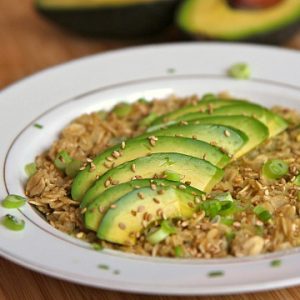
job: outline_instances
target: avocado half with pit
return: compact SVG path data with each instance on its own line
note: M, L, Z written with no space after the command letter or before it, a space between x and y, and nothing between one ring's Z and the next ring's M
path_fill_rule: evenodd
M67 28L85 35L92 35L120 37L134 37L148 35L160 32L172 23L174 14L178 0L37 0L36 5L39 12L50 19Z
M250 4L260 2L265 4L265 0L254 1L222 0L187 0L182 2L177 15L177 24L183 31L194 37L233 41L239 40L254 41L270 43L276 43L281 42L288 38L299 27L300 15L300 0L274 0L272 5L258 7ZM243 2L248 4L245 6L236 5Z

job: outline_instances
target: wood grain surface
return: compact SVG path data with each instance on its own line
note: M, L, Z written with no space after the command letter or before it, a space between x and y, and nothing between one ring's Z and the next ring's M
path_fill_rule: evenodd
M108 50L135 45L178 41L178 35L171 30L159 36L148 39L133 40L127 41L109 40L81 37L66 31L45 20L36 13L30 0L0 0L0 90L11 83L42 69L80 57L90 54L103 52ZM18 300L53 299L58 300L62 299L69 300L89 299L138 300L165 300L194 299L221 300L293 300L300 299L300 287L285 289L269 292L217 297L187 297L147 296L114 292L82 286L48 277L25 269L0 257L0 300ZM300 32L284 46L300 50Z

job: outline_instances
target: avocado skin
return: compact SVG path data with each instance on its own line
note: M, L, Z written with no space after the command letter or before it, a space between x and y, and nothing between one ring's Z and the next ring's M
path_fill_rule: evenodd
M83 35L96 36L123 38L137 37L155 34L160 32L167 28L173 21L173 17L179 0L172 0L160 1L154 0L153 2L132 4L128 5L107 7L77 8L50 8L44 7L39 0L36 4L36 8L39 13L62 26Z

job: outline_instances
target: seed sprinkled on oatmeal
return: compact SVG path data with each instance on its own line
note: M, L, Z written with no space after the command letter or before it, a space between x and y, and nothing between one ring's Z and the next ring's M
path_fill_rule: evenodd
M122 141L121 145L121 149L124 150L126 146L126 145L125 141Z
M226 137L230 137L231 134L229 130L226 129L224 132L224 134Z
M142 206L138 206L137 208L137 212L139 212L139 213L144 211L145 209L145 207L141 205Z
M115 204L111 204L110 207L111 208L113 209L117 207L117 205Z
M160 203L159 199L158 199L154 197L153 200L155 203L159 204Z
M121 230L125 230L126 229L126 225L123 223L119 223L118 225Z
M186 189L186 186L182 184L178 186L179 189L184 190Z
M142 201L145 197L144 194L142 192L138 192L138 196Z
M136 172L136 165L133 163L131 166L131 168L132 172Z
M110 186L111 185L111 181L112 180L108 179L104 182L104 187L106 188Z
M114 150L112 154L112 156L116 159L120 157L121 156L119 151L115 150Z
M157 189L157 185L153 183L152 182L150 186L152 190L156 190Z

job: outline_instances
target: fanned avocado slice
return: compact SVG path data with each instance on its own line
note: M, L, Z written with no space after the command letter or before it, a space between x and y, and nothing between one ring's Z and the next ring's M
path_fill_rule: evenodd
M197 124L196 125L194 121L192 124L179 124L179 123L169 126L164 126L157 130L145 133L140 137L142 138L151 136L155 136L159 137L164 136L177 136L191 138L204 141L216 145L220 148L231 156L232 156L242 147L248 142L248 136L243 132L238 129L230 127L231 126L218 125L213 122L210 124ZM229 136L225 137L225 132L229 132Z
M85 227L92 230L97 231L100 223L103 217L110 207L113 204L119 199L128 193L136 189L147 187L151 187L154 191L158 191L165 187L174 186L172 187L177 187L183 183L177 182L164 179L138 179L132 181L123 183L110 188L105 191L100 195L88 206L84 216ZM195 196L202 196L203 192L185 184L185 191Z
M139 158L122 164L110 170L100 177L90 189L86 193L81 203L81 207L84 207L91 203L94 199L111 186L132 180L134 178L142 179L143 178L151 178L163 176L165 171L175 172L181 175L181 182L188 182L193 187L206 192L210 191L216 183L218 183L222 178L224 171L205 160L178 153L155 153L148 156Z
M288 123L282 118L278 115L267 109L259 105L251 103L240 103L215 109L211 113L211 115L236 115L251 116L258 120L268 127L269 131L270 137L274 136L285 130L288 126ZM177 119L178 121L183 120L187 121L199 119L199 117L206 116L208 114L195 113L191 113L186 115L182 116Z
M190 104L169 113L163 115L155 119L151 124L151 126L167 123L176 119L184 115L189 113L202 112L206 112L211 109L215 109L216 108L234 104L237 103L249 103L245 100L233 99L221 99L215 98L217 99L209 100L200 100L198 103L194 104Z
M165 153L174 152L196 157L201 158L205 157L206 160L219 167L223 167L229 162L230 158L216 147L204 142L187 138L161 137L156 141L152 142L147 137L143 139L133 139L126 141L125 145L118 145L107 150L93 159L94 169L91 173L90 166L81 171L76 177L72 185L72 198L75 200L80 200L86 192L96 180L96 178L107 172L110 166L117 166L125 162L154 153ZM108 161L107 159L111 159L113 161ZM121 154L119 157L117 153Z
M155 191L148 187L131 191L119 199L115 204L115 208L108 210L103 217L96 235L101 239L114 243L125 245L133 245L136 241L136 234L141 232L146 227L156 220L160 220L165 217L169 219L176 218L190 218L197 209L197 205L195 202L195 196L185 190L181 190L175 187L170 186L162 188L163 192L159 194ZM140 195L145 196L141 202ZM154 199L158 200L155 203Z
M229 116L224 115L218 116L213 116L215 115L208 116L201 118L201 114L199 114L199 118L197 120L189 121L193 124L199 124L197 125L206 124L220 124L228 126L232 126L234 128L238 128L244 132L248 137L249 139L242 148L237 151L234 155L235 159L243 155L256 147L266 140L269 136L269 130L264 124L257 120L252 117L242 116L235 116L237 115ZM226 134L225 141L232 134L226 131L225 136ZM216 140L216 145L219 145Z

